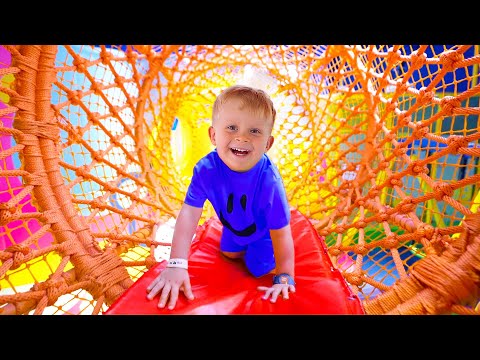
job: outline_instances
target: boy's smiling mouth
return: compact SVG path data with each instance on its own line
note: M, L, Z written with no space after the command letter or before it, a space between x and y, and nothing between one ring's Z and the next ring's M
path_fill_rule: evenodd
M235 147L231 147L233 148L230 148L231 152L235 155L240 156L245 156L249 154L250 152L250 150L243 149Z

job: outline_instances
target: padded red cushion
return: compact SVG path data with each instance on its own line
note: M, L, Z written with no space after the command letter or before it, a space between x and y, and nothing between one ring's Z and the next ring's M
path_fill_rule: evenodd
M295 248L295 270L296 292L291 294L287 301L279 297L275 303L262 299L264 292L257 290L257 286L262 285L269 286L272 282L272 275L266 275L260 278L256 278L249 274L241 260L230 260L220 255L219 247L222 225L216 217L207 220L198 230L192 245L189 260L189 273L195 300L189 301L181 292L175 308L171 310L158 308L158 294L152 301L146 298L148 284L166 267L166 261L162 261L151 268L116 300L104 314L111 314L163 314L282 314L365 314L362 305L358 297L353 294L339 271L333 267L323 240L317 233L308 219L297 210L291 210L291 226Z

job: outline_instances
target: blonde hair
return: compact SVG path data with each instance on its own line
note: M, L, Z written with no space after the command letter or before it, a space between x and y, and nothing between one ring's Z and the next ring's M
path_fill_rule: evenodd
M243 85L233 85L223 90L216 99L213 105L212 116L212 120L214 120L223 105L233 98L241 100L241 109L246 108L253 111L255 114L259 114L272 121L272 127L276 117L276 111L273 102L267 93L262 90Z

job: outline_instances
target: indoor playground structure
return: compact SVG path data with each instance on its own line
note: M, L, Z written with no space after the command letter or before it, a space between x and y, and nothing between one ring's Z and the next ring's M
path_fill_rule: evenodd
M230 314L267 314L480 315L480 124L479 45L0 45L0 315ZM283 177L291 208L291 226L295 244L295 278L298 290L287 300L266 301L255 287L272 283L269 275L257 279L247 274L242 262L221 258L218 247L222 226L208 201L190 249L189 270L195 299L190 301L181 294L175 310L157 308L158 299L146 300L146 286L166 266L175 221L197 161L214 148L208 137L213 101L222 89L237 83L261 88L271 96L277 110L273 146L268 152Z

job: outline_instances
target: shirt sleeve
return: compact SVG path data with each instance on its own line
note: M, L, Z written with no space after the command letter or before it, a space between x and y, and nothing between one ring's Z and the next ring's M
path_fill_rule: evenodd
M206 193L204 189L202 176L198 165L194 167L192 179L187 191L184 202L188 205L195 207L203 207L207 197Z
M279 177L272 187L272 190L270 194L269 205L267 212L267 225L269 229L275 230L280 229L284 227L290 223L290 208L287 197L285 189L282 181Z

